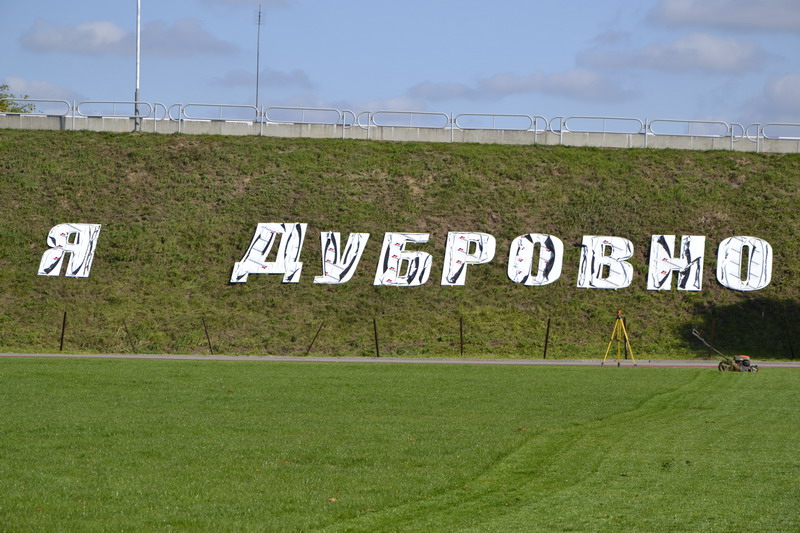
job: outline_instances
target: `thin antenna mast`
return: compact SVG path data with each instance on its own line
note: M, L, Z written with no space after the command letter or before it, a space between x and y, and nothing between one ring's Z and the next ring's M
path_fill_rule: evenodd
M260 3L257 18L257 49L256 72L256 87L255 102L255 106L258 111L259 108L259 89L260 67L260 37L262 21L262 9Z

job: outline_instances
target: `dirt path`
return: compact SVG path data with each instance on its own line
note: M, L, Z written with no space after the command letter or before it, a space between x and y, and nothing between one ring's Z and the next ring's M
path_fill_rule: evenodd
M305 362L326 363L330 362L361 363L425 364L478 365L535 365L558 366L601 366L601 359L477 359L455 358L413 358L383 357L319 357L279 356L230 356L135 354L89 354L43 353L20 354L16 353L0 353L0 357L37 358L130 359L182 360L203 361L256 362ZM637 366L642 367L709 368L717 368L718 360L645 360L637 359ZM753 361L762 368L800 368L800 362L772 361ZM620 366L630 367L635 366L631 360L624 360ZM616 366L616 360L606 360L605 366Z

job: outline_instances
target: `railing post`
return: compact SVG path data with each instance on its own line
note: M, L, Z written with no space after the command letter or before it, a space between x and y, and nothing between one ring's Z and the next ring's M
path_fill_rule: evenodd
M733 151L734 141L733 124L729 125L730 143L730 150Z
M64 311L63 316L61 332L60 341L60 345L59 352L63 351L64 343L65 333L67 322L67 311Z
M760 123L757 127L757 132L756 143L757 153L760 153L761 149L761 139L763 135L763 127Z
M460 338L460 356L463 357L464 355L464 337L463 320L463 316L459 316Z
M644 123L644 148L648 148L648 139L649 125L648 120L649 119L645 118Z
M377 322L376 318L373 318L373 325L374 335L375 347L376 357L380 357L379 344Z

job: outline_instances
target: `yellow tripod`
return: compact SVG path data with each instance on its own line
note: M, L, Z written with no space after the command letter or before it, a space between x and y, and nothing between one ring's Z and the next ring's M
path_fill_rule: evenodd
M617 366L620 367L622 344L623 338L624 338L626 350L630 355L635 367L637 366L630 342L628 334L622 314L622 310L618 310L610 342L609 343L604 357L600 365L603 366L609 354L612 344L616 339L617 343Z

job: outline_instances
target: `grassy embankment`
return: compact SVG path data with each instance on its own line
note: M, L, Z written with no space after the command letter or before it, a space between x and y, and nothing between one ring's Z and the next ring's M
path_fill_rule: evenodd
M800 414L795 405L800 376L795 370L774 369L755 374L720 373L711 369L334 364L115 360L2 359L0 377L0 531L16 531L556 531L798 531L799 465L795 443Z
M725 352L784 359L799 350L800 220L800 156L703 152L362 142L358 141L10 131L0 131L0 201L4 230L0 245L0 351L58 351L62 315L68 311L65 351L207 353L204 318L216 353L303 355L320 325L325 323L310 353L317 355L374 355L373 318L377 320L382 355L458 356L460 317L464 320L465 356L542 357L547 318L552 322L548 357L602 357L619 307L626 313L636 356L646 358L702 356L707 354L689 334L693 326L705 330ZM282 284L279 276L252 276L246 284L228 284L233 264L241 259L259 222L305 222L309 225L302 256L304 265L300 284ZM646 272L651 234L706 235L704 290L700 293L646 291ZM753 235L770 241L775 252L772 284L762 291L744 294L721 287L714 278L718 242L733 235ZM35 275L49 228L64 221L103 224L90 279L46 278ZM634 284L618 292L575 288L582 235L624 236L634 242ZM429 243L409 247L433 254L431 281L421 288L397 289L372 286L384 231L430 232ZM547 287L529 288L512 283L505 274L512 238L527 233L553 233L566 243L562 278ZM353 280L332 288L311 283L320 272L319 231L371 232L371 239ZM465 288L439 286L447 231L482 231L497 237L497 254L492 264L470 267Z

